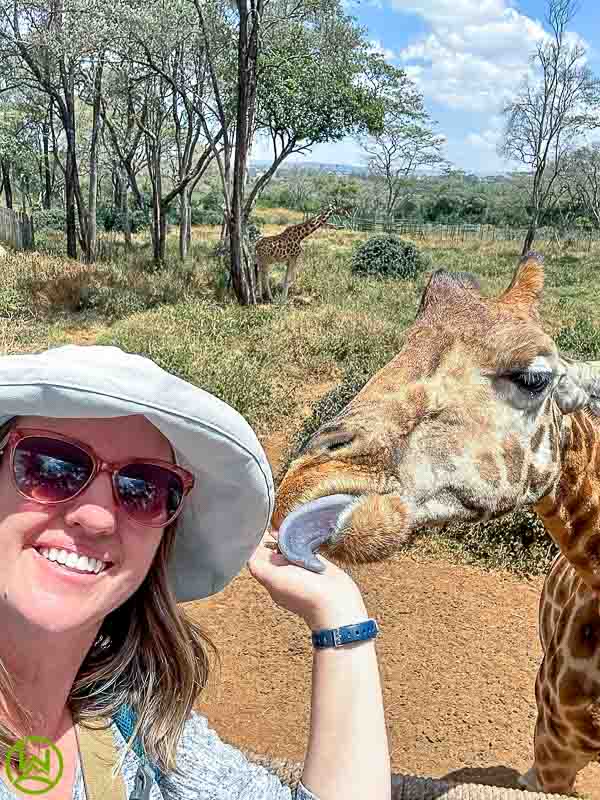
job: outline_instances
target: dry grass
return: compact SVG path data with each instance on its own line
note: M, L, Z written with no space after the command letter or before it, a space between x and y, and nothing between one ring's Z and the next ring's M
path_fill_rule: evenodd
M296 224L297 222L301 222L304 216L302 212L294 210L278 207L274 208L256 208L251 215L262 222L276 218L278 218L283 226L287 224Z
M225 288L225 265L211 255L220 228L197 225L193 231L192 253L185 265L177 262L177 229L173 226L169 233L169 252L166 266L156 274L149 269L150 251L146 237L134 237L134 251L127 254L115 236L113 260L92 267L37 253L11 255L3 264L3 285L0 290L0 321L3 352L26 347L28 329L32 349L41 341L74 340L78 330L85 342L99 338L152 354L160 352L163 363L236 405L256 425L266 432L280 424L286 414L299 407L298 393L304 386L374 371L399 349L402 331L413 318L427 274L405 281L357 278L350 273L349 264L354 247L369 234L323 228L306 240L299 275L288 304L240 309ZM578 318L596 326L600 277L597 267L600 245L591 250L562 252L554 245L546 251L546 290L542 312L548 328L554 335ZM518 259L518 243L468 241L428 240L422 248L431 256L433 268L471 271L480 277L484 293L495 293L507 286ZM276 294L286 267L278 264L271 273ZM266 235L280 231L285 226L268 224L262 229Z

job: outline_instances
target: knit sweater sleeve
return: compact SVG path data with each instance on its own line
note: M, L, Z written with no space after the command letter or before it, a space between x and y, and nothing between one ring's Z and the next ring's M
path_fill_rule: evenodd
M206 718L193 711L186 723L177 751L177 773L168 777L175 790L174 795L179 800L320 800L300 783L296 790L281 782L279 778L263 766L251 762L236 748L223 742L215 731L209 728Z

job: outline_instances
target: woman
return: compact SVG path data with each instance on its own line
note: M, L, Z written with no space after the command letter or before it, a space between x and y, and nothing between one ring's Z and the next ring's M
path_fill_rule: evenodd
M123 797L190 800L232 798L319 800L390 798L390 767L376 655L373 638L340 647L314 648L310 736L301 783L295 793L262 767L248 762L237 749L223 743L192 706L207 680L211 645L175 603L205 597L222 589L246 563L277 604L302 618L313 632L364 622L368 616L360 592L349 576L329 562L319 575L291 564L267 544L274 539L267 530L273 503L272 477L264 452L244 418L220 400L164 371L148 359L110 347L65 346L38 354L0 357L0 762L0 800L31 797L31 780L44 759L63 757L60 778L52 777L46 760L44 800L89 798L96 792L99 738L90 746L90 730L102 722L117 764L104 800ZM137 720L135 750L127 746L127 724ZM38 752L40 762L23 760L22 753ZM25 748L27 735L46 738Z

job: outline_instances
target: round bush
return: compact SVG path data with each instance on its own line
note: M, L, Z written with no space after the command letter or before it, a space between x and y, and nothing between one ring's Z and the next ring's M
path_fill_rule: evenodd
M420 253L414 244L403 240L395 236L375 236L358 246L353 255L351 266L351 272L361 275L404 278L413 278L428 266L428 259Z

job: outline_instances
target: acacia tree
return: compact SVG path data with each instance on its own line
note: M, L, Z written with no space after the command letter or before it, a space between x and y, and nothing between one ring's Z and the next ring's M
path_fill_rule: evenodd
M374 135L363 135L357 138L367 157L369 175L384 188L384 204L386 216L392 217L401 201L405 201L408 188L412 185L411 180L417 169L425 167L447 167L447 162L442 154L445 137L434 132L430 118L424 107L423 97L404 72L390 65L380 63L379 73L383 81L382 97L385 104L384 130Z
M205 137L208 95L210 87L204 43L197 29L195 8L192 3L172 0L167 4L162 0L149 0L142 10L125 2L119 6L120 36L114 48L129 65L129 85L137 87L128 97L141 104L139 112L132 115L143 135L153 196L153 236L155 261L163 261L165 253L164 231L166 227L166 215L172 203L178 199L180 208L180 258L186 258L191 239L191 194L214 157L213 145L218 145L218 132L209 143ZM170 20L165 26L165 12Z
M363 32L343 11L339 0L301 0L292 4L279 0L238 3L235 17L226 3L213 0L213 5L195 0L200 28L206 40L215 111L222 137L222 153L215 155L223 186L226 227L230 242L230 270L233 287L240 304L256 303L254 275L244 231L254 204L284 160L294 153L306 151L314 143L336 140L361 130L379 131L383 118L383 106L378 95L379 87L364 80L371 58ZM256 135L265 135L272 143L273 157L270 167L250 186L246 180L249 152ZM210 19L223 20L220 31L227 30L237 41L237 84L231 87L231 69L224 72L225 63L218 60L227 49L215 48ZM235 115L231 114L233 96Z
M31 119L30 110L21 95L13 91L0 96L0 196L4 191L6 208L14 208L14 191L15 185L20 191L24 207L31 204L32 193L37 187L38 180L39 144L35 120Z
M0 0L0 51L14 63L14 73L20 85L46 94L60 120L66 141L66 156L64 168L65 188L67 255L76 259L79 243L87 259L95 258L95 207L90 215L89 202L96 202L90 193L86 204L81 185L78 146L77 104L82 79L88 86L88 98L93 108L93 127L90 142L88 165L93 192L98 153L97 145L100 116L97 112L98 95L101 90L104 53L110 34L105 24L106 19L101 8L80 0Z
M600 142L596 142L580 148L573 152L568 161L565 173L564 187L571 201L572 206L587 216L596 228L600 228Z
M551 36L539 43L532 59L536 75L526 78L518 94L504 109L506 124L501 154L510 159L523 163L530 171L530 188L529 195L530 219L522 250L523 255L530 250L545 213L558 202L557 189L567 164L567 156L578 136L598 125L597 111L600 99L600 83L585 63L585 48L578 42L571 44L566 29L576 13L576 0L547 0L546 21L551 30Z
M298 19L291 19L267 47L260 61L256 130L270 141L273 154L272 163L253 184L245 202L245 215L247 219L257 199L284 160L295 153L307 153L314 144L339 141L348 135L381 131L383 110L382 87L378 81L366 82L365 74L382 73L382 58L376 54L370 54L361 29L342 13L337 0L323 0L317 5L307 5Z
M134 80L128 65L125 61L120 66L113 66L109 73L101 99L100 108L104 123L103 132L105 150L109 157L113 187L113 208L119 215L127 249L131 246L131 226L129 210L129 190L132 192L134 208L144 211L144 203L138 183L138 175L145 166L143 140L143 127L145 123L147 109L143 92L141 105L136 103L136 95L139 95L138 82ZM138 124L138 113L141 124Z

